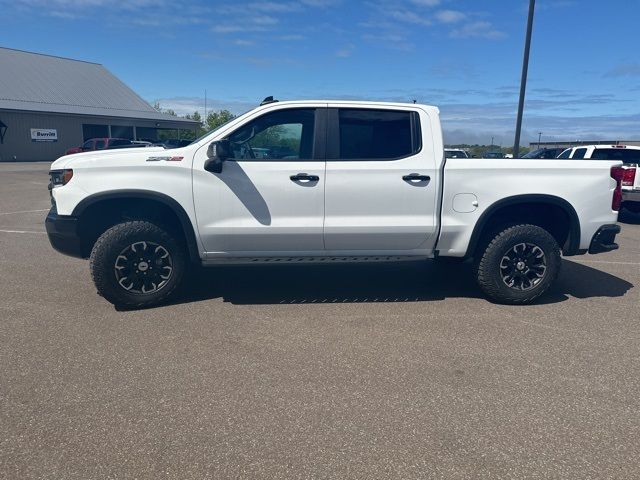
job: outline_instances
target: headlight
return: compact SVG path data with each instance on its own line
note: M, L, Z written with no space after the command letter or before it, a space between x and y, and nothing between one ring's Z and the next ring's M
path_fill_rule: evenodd
M73 169L65 169L63 170L52 170L49 172L50 178L50 184L51 188L65 185L72 179L73 175Z

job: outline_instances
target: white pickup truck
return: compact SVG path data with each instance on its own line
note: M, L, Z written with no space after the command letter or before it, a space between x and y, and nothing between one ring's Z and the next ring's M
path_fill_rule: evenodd
M619 161L624 162L621 177L621 193L622 207L635 213L640 213L640 147L636 146L616 145L598 144L600 145L586 145L569 148L564 151L557 157L563 159L580 160L585 159L598 160Z
M621 228L616 223L620 199L620 162L594 161L482 159L445 159L438 108L417 104L340 101L270 101L216 129L185 147L169 150L154 148L91 152L62 157L52 164L50 188L53 206L45 222L51 245L62 253L90 259L91 273L99 294L114 304L131 308L150 306L166 300L180 284L190 263L201 265L279 263L292 264L366 262L452 258L473 259L479 288L493 301L514 304L529 303L547 291L560 272L561 256L616 250L615 237Z

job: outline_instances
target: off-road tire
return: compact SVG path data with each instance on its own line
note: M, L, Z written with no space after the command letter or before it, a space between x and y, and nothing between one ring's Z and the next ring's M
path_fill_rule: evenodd
M163 303L173 294L180 284L187 268L185 248L174 236L159 226L149 222L136 220L118 224L110 228L101 235L95 243L90 256L90 267L92 278L99 294L116 306L133 309L153 306ZM118 259L122 252L138 242L145 242L144 249L148 248L146 243L160 246L168 253L172 268L166 281L158 290L142 293L133 293L125 289L118 281L116 268Z
M546 292L556 280L559 274L562 260L559 246L553 236L541 227L527 224L506 227L502 230L489 236L481 243L475 265L477 282L484 294L490 299L498 303L507 304L529 304ZM505 277L509 278L501 265L508 263L505 259L518 246L523 244L537 246L543 252L546 269L538 283L529 288L524 290L509 286Z

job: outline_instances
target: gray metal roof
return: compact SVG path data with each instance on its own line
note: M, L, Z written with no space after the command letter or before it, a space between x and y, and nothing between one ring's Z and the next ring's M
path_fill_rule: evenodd
M0 47L0 109L5 109L90 115L158 120L194 124L192 120L181 118L158 112L150 105L100 64L22 51Z

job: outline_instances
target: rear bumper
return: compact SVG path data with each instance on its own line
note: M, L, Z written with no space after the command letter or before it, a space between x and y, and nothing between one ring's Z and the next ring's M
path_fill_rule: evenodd
M640 189L626 190L622 189L622 201L625 202L640 202Z
M615 250L619 248L619 245L615 243L615 237L621 230L621 226L614 224L601 226L593 237L589 249L589 254L595 254Z
M45 226L49 240L53 248L63 254L84 259L82 244L78 231L78 218L70 216L62 216L58 215L54 206L50 211L45 220Z

